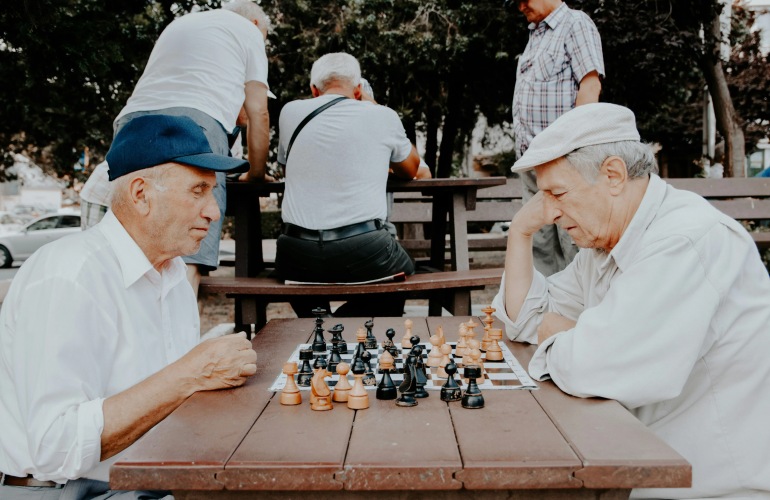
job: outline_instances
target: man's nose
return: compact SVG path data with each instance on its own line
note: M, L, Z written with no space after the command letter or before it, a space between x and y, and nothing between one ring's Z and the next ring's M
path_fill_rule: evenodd
M555 223L559 218L562 214L561 210L557 206L555 199L551 196L544 196L544 207L546 219L552 222L550 223Z
M220 212L218 204L212 192L210 191L207 196L206 203L203 208L201 214L202 216L212 222L220 219Z

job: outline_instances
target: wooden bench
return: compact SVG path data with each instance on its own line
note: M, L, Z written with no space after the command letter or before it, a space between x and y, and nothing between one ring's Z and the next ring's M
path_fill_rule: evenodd
M706 198L711 204L724 213L739 221L753 221L770 220L770 178L732 178L716 179L694 178L672 178L665 180L676 188L692 191ZM770 231L751 231L751 235L760 250L770 248Z
M377 295L383 294L404 293L407 299L429 299L429 316L440 316L442 307L456 315L470 315L470 291L482 289L487 285L499 285L502 275L502 268L461 271L451 271L417 274L407 277L405 281L354 285L300 285L286 284L275 278L262 276L256 277L202 277L199 291L207 293L223 293L236 300L236 331L251 331L246 325L257 325L257 330L265 325L267 321L266 309L268 304L276 302L285 302L297 296L322 298L326 300L345 300L352 295L372 295L372 300L377 300Z
M413 255L430 250L431 240L423 235L422 224L432 222L431 199L418 193L396 192L389 219L399 230L399 242ZM489 226L496 222L509 222L522 205L522 187L518 178L508 178L506 184L477 190L476 196L475 209L466 213L467 223ZM468 248L472 251L505 250L507 238L505 233L473 233L468 235Z
M671 178L665 180L676 188L692 191L707 199L717 209L739 221L753 221L770 220L770 178L733 178L715 179L693 178ZM416 253L430 248L430 240L423 237L421 232L422 224L431 222L431 208L428 198L421 196L417 193L396 193L392 207L390 220L399 227L400 242L409 252ZM519 179L509 179L505 185L481 189L477 193L475 210L467 212L467 221L479 223L509 222L522 205L522 187ZM486 234L469 234L469 249L473 251L494 250L505 250L507 238L506 233L490 233ZM770 248L770 231L752 231L750 234L760 250Z

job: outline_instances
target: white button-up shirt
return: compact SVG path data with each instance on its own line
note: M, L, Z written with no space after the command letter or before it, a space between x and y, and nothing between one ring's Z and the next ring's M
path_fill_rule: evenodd
M537 328L544 312L554 312L577 321L576 327L555 335L539 346L529 366L530 375L541 381L550 377L564 392L581 397L601 396L619 401L693 465L693 488L687 489L633 490L633 498L693 498L727 496L731 498L770 498L770 280L752 240L742 226L693 193L675 189L653 174L639 209L615 248L610 253L584 248L568 268L548 278L537 273L517 319L506 318L503 286L493 303L510 339L537 343Z
M159 274L112 212L108 212L101 223L88 231L59 240L43 247L24 264L15 277L0 315L0 471L16 476L31 474L37 479L61 482L82 476L107 481L109 467L120 455L100 463L100 440L104 424L102 406L104 399L127 389L181 357L198 343L200 326L195 296L186 278L186 268L180 257L174 258Z

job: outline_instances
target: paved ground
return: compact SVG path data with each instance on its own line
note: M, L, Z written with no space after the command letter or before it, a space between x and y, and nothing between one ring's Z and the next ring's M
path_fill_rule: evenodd
M222 293L202 298L203 308L201 316L201 332L205 333L221 323L233 323L233 300L226 298ZM504 263L504 252L471 252L471 268L485 268L502 267ZM499 286L487 286L484 290L472 291L472 302L474 315L483 315L480 310L490 304L498 290ZM288 303L275 303L268 306L268 320L275 318L292 318L296 317ZM406 316L428 316L427 300L409 300L406 305ZM274 258L274 240L267 240L263 246L263 251L266 259ZM228 253L232 252L232 240L224 240L221 249L221 255L226 261ZM233 276L234 267L222 266L213 275ZM336 307L334 302L331 307Z

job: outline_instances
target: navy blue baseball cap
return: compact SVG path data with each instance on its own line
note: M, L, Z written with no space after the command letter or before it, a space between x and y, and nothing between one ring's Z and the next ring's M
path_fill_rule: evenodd
M129 173L167 163L173 162L219 172L246 172L249 168L249 161L213 153L206 137L198 124L188 117L161 115L143 115L129 121L117 134L106 157L109 168L109 177L110 181Z

